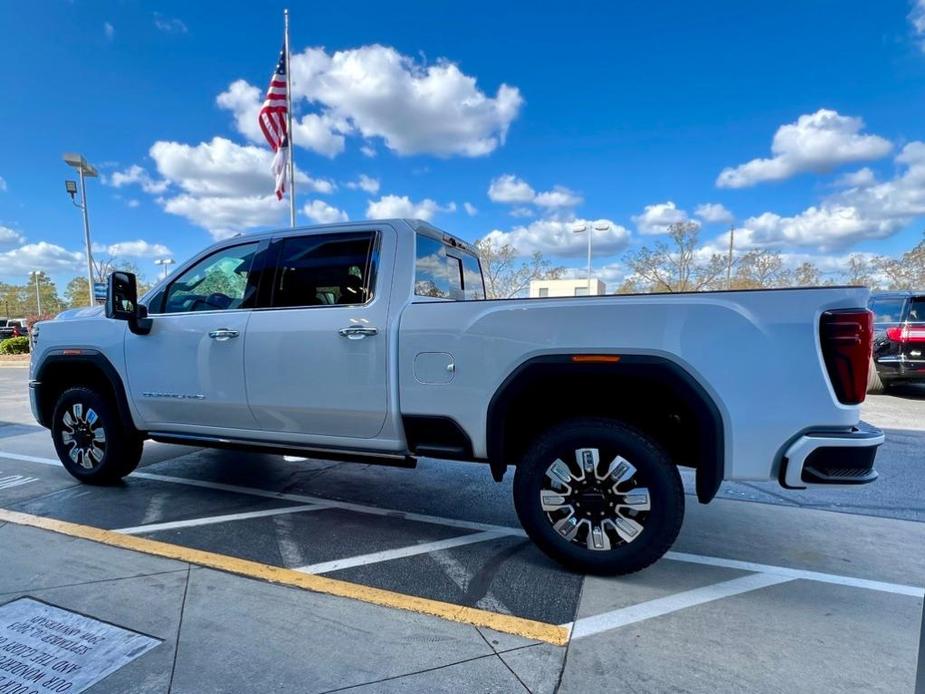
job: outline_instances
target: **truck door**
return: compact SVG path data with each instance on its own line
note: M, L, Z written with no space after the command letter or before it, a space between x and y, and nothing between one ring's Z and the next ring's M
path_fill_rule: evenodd
M323 231L274 239L267 258L266 286L261 288L261 309L253 312L248 325L244 360L249 404L260 427L267 432L367 439L377 436L384 425L388 409L388 325L389 289L396 237L393 229L384 226L375 230Z
M258 241L223 248L205 257L180 274L150 301L149 310L153 317L151 333L137 336L126 330L125 357L129 388L134 402L149 429L179 432L201 431L202 427L215 427L223 429L256 429L256 422L247 405L244 374L244 346L246 329L256 297L256 267L259 262Z

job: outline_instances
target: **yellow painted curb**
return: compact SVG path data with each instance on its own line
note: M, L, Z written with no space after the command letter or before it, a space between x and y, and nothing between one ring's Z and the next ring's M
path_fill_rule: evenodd
M451 621L492 629L496 631L561 646L567 643L570 631L565 627L514 616L404 594L242 559L54 519L2 509L0 509L0 521L37 528L125 549L211 568L239 575L325 594L354 599L363 602L437 617Z

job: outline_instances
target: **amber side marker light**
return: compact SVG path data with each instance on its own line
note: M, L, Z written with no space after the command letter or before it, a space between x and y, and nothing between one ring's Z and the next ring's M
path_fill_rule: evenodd
M621 357L617 355L601 355L590 354L586 355L571 355L571 362L582 363L616 363L620 361Z

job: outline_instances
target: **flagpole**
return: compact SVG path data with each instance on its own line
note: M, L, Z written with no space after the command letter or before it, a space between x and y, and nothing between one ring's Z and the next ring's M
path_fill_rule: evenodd
M292 112L290 58L289 25L288 9L284 9L285 45L286 75L287 87L286 91L287 101L287 129L289 180L290 188L289 192L290 206L290 225L294 228L296 224L296 214L294 164L294 149L292 123Z

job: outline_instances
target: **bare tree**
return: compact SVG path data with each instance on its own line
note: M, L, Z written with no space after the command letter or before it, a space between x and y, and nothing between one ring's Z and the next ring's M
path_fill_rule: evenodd
M792 280L794 286L808 287L813 286L820 286L824 284L821 272L813 263L807 261L803 263L794 270Z
M708 258L698 253L699 225L692 222L679 222L669 225L667 233L670 243L657 241L652 248L645 247L627 255L625 259L637 281L637 285L653 292L668 292L699 291L720 287L719 280L726 271L726 260L721 254L713 254Z
M792 274L785 268L779 252L765 249L749 251L741 256L736 263L736 271L733 277L731 288L738 289L767 288L787 286L792 283Z
M887 286L891 289L902 290L917 290L925 287L925 234L923 239L914 247L898 258L878 257L871 262L874 271L885 278Z
M524 292L529 286L531 280L559 279L566 270L562 267L552 265L539 251L535 251L527 260L522 260L510 244L495 244L485 238L476 243L476 249L480 258L486 286L487 298L512 298Z
M843 275L846 283L852 285L875 286L871 265L865 257L860 255L852 255L849 259L848 266Z

